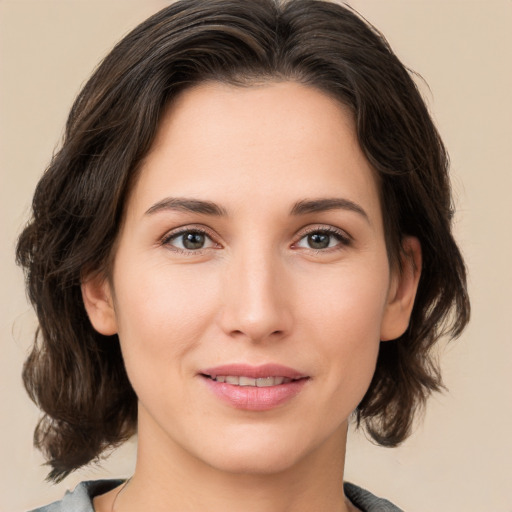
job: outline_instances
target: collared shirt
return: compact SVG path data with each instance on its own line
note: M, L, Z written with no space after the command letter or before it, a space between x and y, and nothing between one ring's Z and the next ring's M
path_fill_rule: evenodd
M72 492L68 491L62 500L53 503L36 509L30 512L94 512L93 501L94 497L105 493L122 484L123 480L98 480L96 481L88 481L80 483ZM348 483L344 483L344 490L345 494L350 501L363 512L404 512L387 500L380 498L361 488L353 484Z

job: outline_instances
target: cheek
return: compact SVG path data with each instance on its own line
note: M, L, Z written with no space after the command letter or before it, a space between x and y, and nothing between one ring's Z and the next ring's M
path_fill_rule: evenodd
M116 291L117 305L116 311L120 329L140 330L142 333L147 332L159 333L158 338L172 337L181 330L188 330L201 323L208 314L209 310L208 306L214 299L214 273L207 271L199 272L195 269L163 263L153 265L142 262L136 267L132 266L123 276L117 279ZM119 265L118 273L122 273L123 267Z
M186 370L187 355L199 344L206 328L212 321L216 299L215 287L207 273L203 276L180 268L171 270L168 265L139 266L145 270L139 274L132 267L129 272L124 273L123 279L118 279L116 289L116 312L119 336L126 366L131 379L152 381L156 379L172 380L173 376L180 377ZM118 268L118 275L124 271L121 263Z
M316 339L321 357L320 361L329 369L325 374L327 385L336 400L350 400L349 408L356 406L366 391L373 376L380 343L381 324L385 310L388 286L386 265L375 265L376 271L370 272L363 268L351 268L351 272L317 281L314 290L301 296L301 307L308 322L304 324L309 333L306 339Z
M328 273L318 275L313 279L309 279L300 286L303 291L300 295L300 302L303 316L307 318L324 332L328 340L343 339L364 342L379 339L381 323L384 315L387 300L389 281L388 276L389 271L385 263L371 261L366 265L352 266Z

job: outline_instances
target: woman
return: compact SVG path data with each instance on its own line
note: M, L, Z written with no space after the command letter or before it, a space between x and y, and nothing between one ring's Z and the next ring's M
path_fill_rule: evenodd
M35 190L32 219L20 237L16 256L26 271L28 292L40 318L38 340L24 367L24 381L30 395L45 414L34 436L52 468L49 477L57 481L138 432L138 450L135 474L127 481L87 482L45 511L222 510L309 511L398 510L392 504L343 481L347 424L351 416L380 444L393 447L408 437L415 412L443 383L429 351L443 333L457 336L470 318L464 264L450 231L452 211L445 150L412 79L378 32L344 6L311 0L273 1L183 0L160 11L124 38L105 59L79 95L70 113L63 145Z

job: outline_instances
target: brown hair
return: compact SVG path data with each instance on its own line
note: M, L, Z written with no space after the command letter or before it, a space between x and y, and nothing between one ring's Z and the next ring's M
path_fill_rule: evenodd
M33 200L33 216L18 240L17 260L25 269L28 294L40 320L34 347L25 364L23 376L27 391L44 413L34 433L35 444L43 451L52 468L48 478L56 481L130 437L136 430L137 399L127 378L117 340L107 340L92 328L81 300L80 281L84 272L107 272L127 196L141 162L151 145L164 108L181 90L208 79L243 86L267 80L293 80L325 91L353 110L359 144L378 177L390 262L400 262L401 238L409 234L420 239L424 264L409 328L399 339L381 344L376 371L368 391L356 411L356 419L380 445L395 446L409 435L414 414L431 392L442 388L440 373L430 350L441 335L458 336L470 317L464 262L451 234L452 207L445 149L411 76L378 31L347 7L315 0L250 0L181 0L155 14L128 34L101 63L77 98L70 113L63 142L37 186Z

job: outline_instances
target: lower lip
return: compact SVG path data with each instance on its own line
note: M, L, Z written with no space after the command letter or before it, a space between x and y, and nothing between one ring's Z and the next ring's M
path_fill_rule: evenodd
M213 393L224 402L237 409L256 411L264 411L273 409L285 403L294 397L302 390L308 379L306 378L301 379L278 385L265 387L247 386L239 386L226 383L221 383L207 377L202 377L206 384Z

